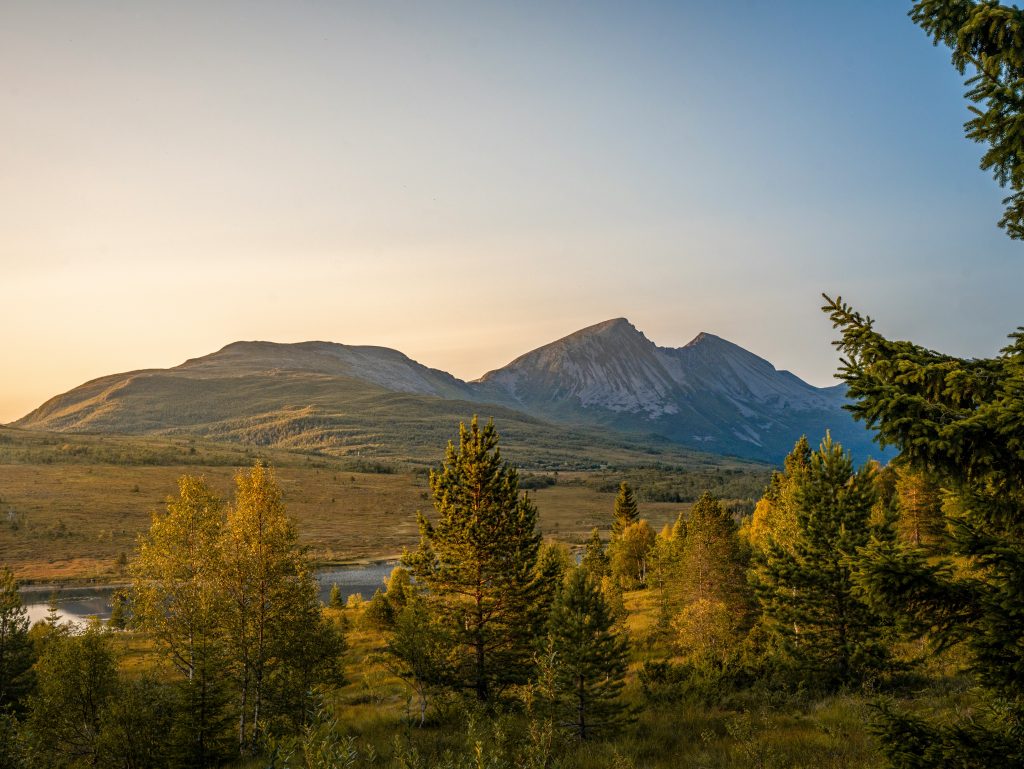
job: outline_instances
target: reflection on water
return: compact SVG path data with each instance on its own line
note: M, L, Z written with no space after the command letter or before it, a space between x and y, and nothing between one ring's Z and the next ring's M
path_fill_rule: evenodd
M359 593L367 600L379 588L395 566L395 561L364 566L342 567L332 567L318 570L315 574L320 587L319 594L322 602L327 604L332 584L338 583L344 601L352 594ZM116 587L93 586L89 587L62 587L56 597L56 605L61 621L69 621L76 624L84 624L93 616L108 620L111 612L111 599ZM31 623L44 620L48 613L52 589L33 586L22 590L21 596Z

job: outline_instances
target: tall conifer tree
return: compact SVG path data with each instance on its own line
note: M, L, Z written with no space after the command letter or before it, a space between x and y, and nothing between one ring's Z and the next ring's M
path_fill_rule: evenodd
M556 698L555 706L559 723L582 740L612 732L622 724L628 714L627 708L619 699L627 666L627 643L625 637L614 629L615 622L598 585L586 570L578 567L571 572L550 616L547 657L553 669L552 676Z
M827 435L819 450L811 456L793 491L796 521L796 539L787 547L771 538L755 576L763 613L788 647L805 680L828 685L857 684L865 674L885 664L886 650L880 639L882 623L875 612L859 598L853 579L854 559L871 538L870 517L877 493L871 466L865 465L855 472L849 455Z
M458 447L449 443L441 468L429 477L437 519L432 523L420 514L420 547L403 558L424 591L436 619L445 623L460 650L451 684L474 692L479 701L492 702L510 685L525 682L530 676L536 644L543 631L540 603L542 586L536 571L541 536L536 529L537 510L528 497L519 493L518 472L502 460L493 421L480 428L475 416L469 426L460 423Z
M909 342L888 340L875 331L872 322L838 299L826 299L825 310L842 333L838 345L844 356L841 375L848 385L853 415L878 431L881 441L899 447L901 463L934 474L955 497L958 514L951 521L949 549L958 561L936 562L915 549L890 542L873 543L861 569L861 584L878 609L892 612L940 648L962 642L988 705L969 721L947 725L888 710L880 729L887 755L895 766L910 769L956 766L971 767L1024 767L1024 636L1021 632L1024 598L1024 328L1011 335L1011 343L998 358L964 360L931 351Z
M625 529L639 521L639 511L635 493L628 482L622 480L614 504L613 514L612 537L618 538L624 533Z
M33 683L34 650L29 637L29 620L18 591L17 581L9 568L3 567L0 571L0 713L10 710L20 710L25 697L31 690Z

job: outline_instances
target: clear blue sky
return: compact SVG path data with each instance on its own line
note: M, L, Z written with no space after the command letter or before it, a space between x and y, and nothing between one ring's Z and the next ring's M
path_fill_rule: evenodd
M394 346L422 362L471 379L538 345L609 317L626 316L658 344L680 346L702 330L726 337L817 384L830 384L835 362L829 325L818 309L820 291L839 293L878 320L881 331L961 355L992 356L1024 317L1024 248L997 230L1002 192L977 166L981 148L963 139L964 86L947 59L905 16L910 4L891 0L850 2L494 3L288 2L0 2L0 319L5 363L0 388L0 421L15 419L53 394L105 373L178 363L238 339L321 340Z

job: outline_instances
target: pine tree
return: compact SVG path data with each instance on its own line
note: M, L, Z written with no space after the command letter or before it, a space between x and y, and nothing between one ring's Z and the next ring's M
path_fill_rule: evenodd
M638 505L634 491L626 481L622 481L614 503L612 534L612 539L621 536L627 527L639 522L639 514Z
M625 722L628 713L626 706L618 700L627 667L627 642L624 636L614 629L614 620L597 584L585 569L575 568L567 578L566 585L554 607L550 619L547 652L553 668L553 679L559 723L582 740L613 732Z
M876 614L861 600L855 588L852 569L859 552L871 538L870 516L877 496L871 466L865 465L855 472L849 455L827 435L818 451L810 456L807 466L793 489L797 535L788 548L770 538L756 573L757 588L762 610L771 627L785 642L805 681L827 686L856 684L870 671L879 669L886 661L886 649L880 641L882 623Z
M595 579L599 580L609 572L609 560L600 536L599 531L596 527L592 529L590 537L587 542L581 564Z
M328 605L332 608L344 608L344 603L342 597L342 593L339 585L336 582L332 584L330 592Z
M0 714L10 710L21 711L25 696L32 690L34 682L32 667L34 663L34 651L29 635L29 620L18 591L17 583L11 570L5 567L0 570Z
M949 549L956 560L934 561L917 550L890 542L873 543L861 568L860 583L878 610L890 612L941 648L960 642L969 655L971 670L990 706L970 721L946 725L887 709L879 729L887 756L895 766L907 769L954 766L1024 767L1024 636L1020 633L1024 610L1024 334L1024 328L1011 335L1011 343L998 358L964 360L931 351L909 342L888 340L876 332L871 321L842 302L826 298L825 310L843 335L837 344L844 355L840 376L847 382L853 415L878 431L881 442L899 447L901 463L934 475L955 499L957 514L951 521Z
M536 643L543 630L538 603L542 587L535 574L541 537L536 528L537 510L527 496L520 496L517 471L501 460L497 433L491 421L481 429L475 416L469 427L460 423L458 449L450 442L441 469L430 474L430 486L437 518L433 524L420 514L420 548L403 556L418 585L424 589L435 619L445 623L460 652L451 685L473 691L480 701L493 702L508 686L529 680Z

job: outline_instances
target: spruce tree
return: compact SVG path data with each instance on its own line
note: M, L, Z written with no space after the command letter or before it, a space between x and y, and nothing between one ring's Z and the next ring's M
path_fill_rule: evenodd
M18 585L11 570L5 567L0 570L0 714L10 710L21 711L25 696L31 691L34 681L32 670L35 655L29 635L29 620L18 591Z
M578 567L571 572L551 614L546 658L550 661L555 699L554 703L558 723L582 740L614 732L628 717L628 709L618 698L622 688L627 667L627 642L624 636L613 628L615 623L598 585L586 570Z
M595 526L586 544L581 564L598 581L609 572L609 561L599 531Z
M981 159L981 168L990 171L1001 186L1010 188L1011 194L1003 200L1006 209L999 223L1011 238L1024 240L1024 136L1020 129L1024 104L1021 94L1021 84L1024 80L1024 12L1014 5L1007 5L991 0L917 0L910 13L913 20L932 37L934 44L945 43L952 51L952 63L961 74L969 73L967 97L973 117L964 124L967 138L988 146Z
M612 533L613 539L621 536L627 527L639 522L639 514L638 505L634 491L626 481L622 481L614 503Z
M518 472L502 460L498 446L498 435L492 421L481 428L475 416L469 426L460 423L458 447L449 443L441 468L429 476L436 517L434 523L419 515L420 541L418 549L402 558L421 588L437 621L444 623L459 651L450 684L473 692L480 702L493 702L508 686L529 680L537 640L543 633L543 619L539 606L542 586L535 573L541 539L536 527L537 510L528 497L519 493Z
M870 517L877 493L870 464L855 471L849 455L827 435L817 452L811 455L793 490L797 536L787 547L770 538L755 575L758 595L764 615L793 658L804 681L826 686L858 684L866 674L883 666L887 658L885 646L881 642L881 620L858 596L852 576L858 553L871 539Z
M853 415L878 431L880 441L898 447L901 463L935 475L954 498L957 514L951 521L948 549L955 558L939 562L914 549L890 542L873 543L861 568L860 583L879 610L889 611L940 648L961 642L969 657L969 666L989 705L969 721L947 725L887 709L879 728L887 755L895 766L918 769L949 766L1022 767L1024 758L1024 636L1021 632L1024 600L1024 329L1018 330L1000 356L992 359L959 359L929 350L907 341L890 341L876 332L872 321L838 299L826 299L825 309L842 335L837 343L844 357L840 374L847 384Z

